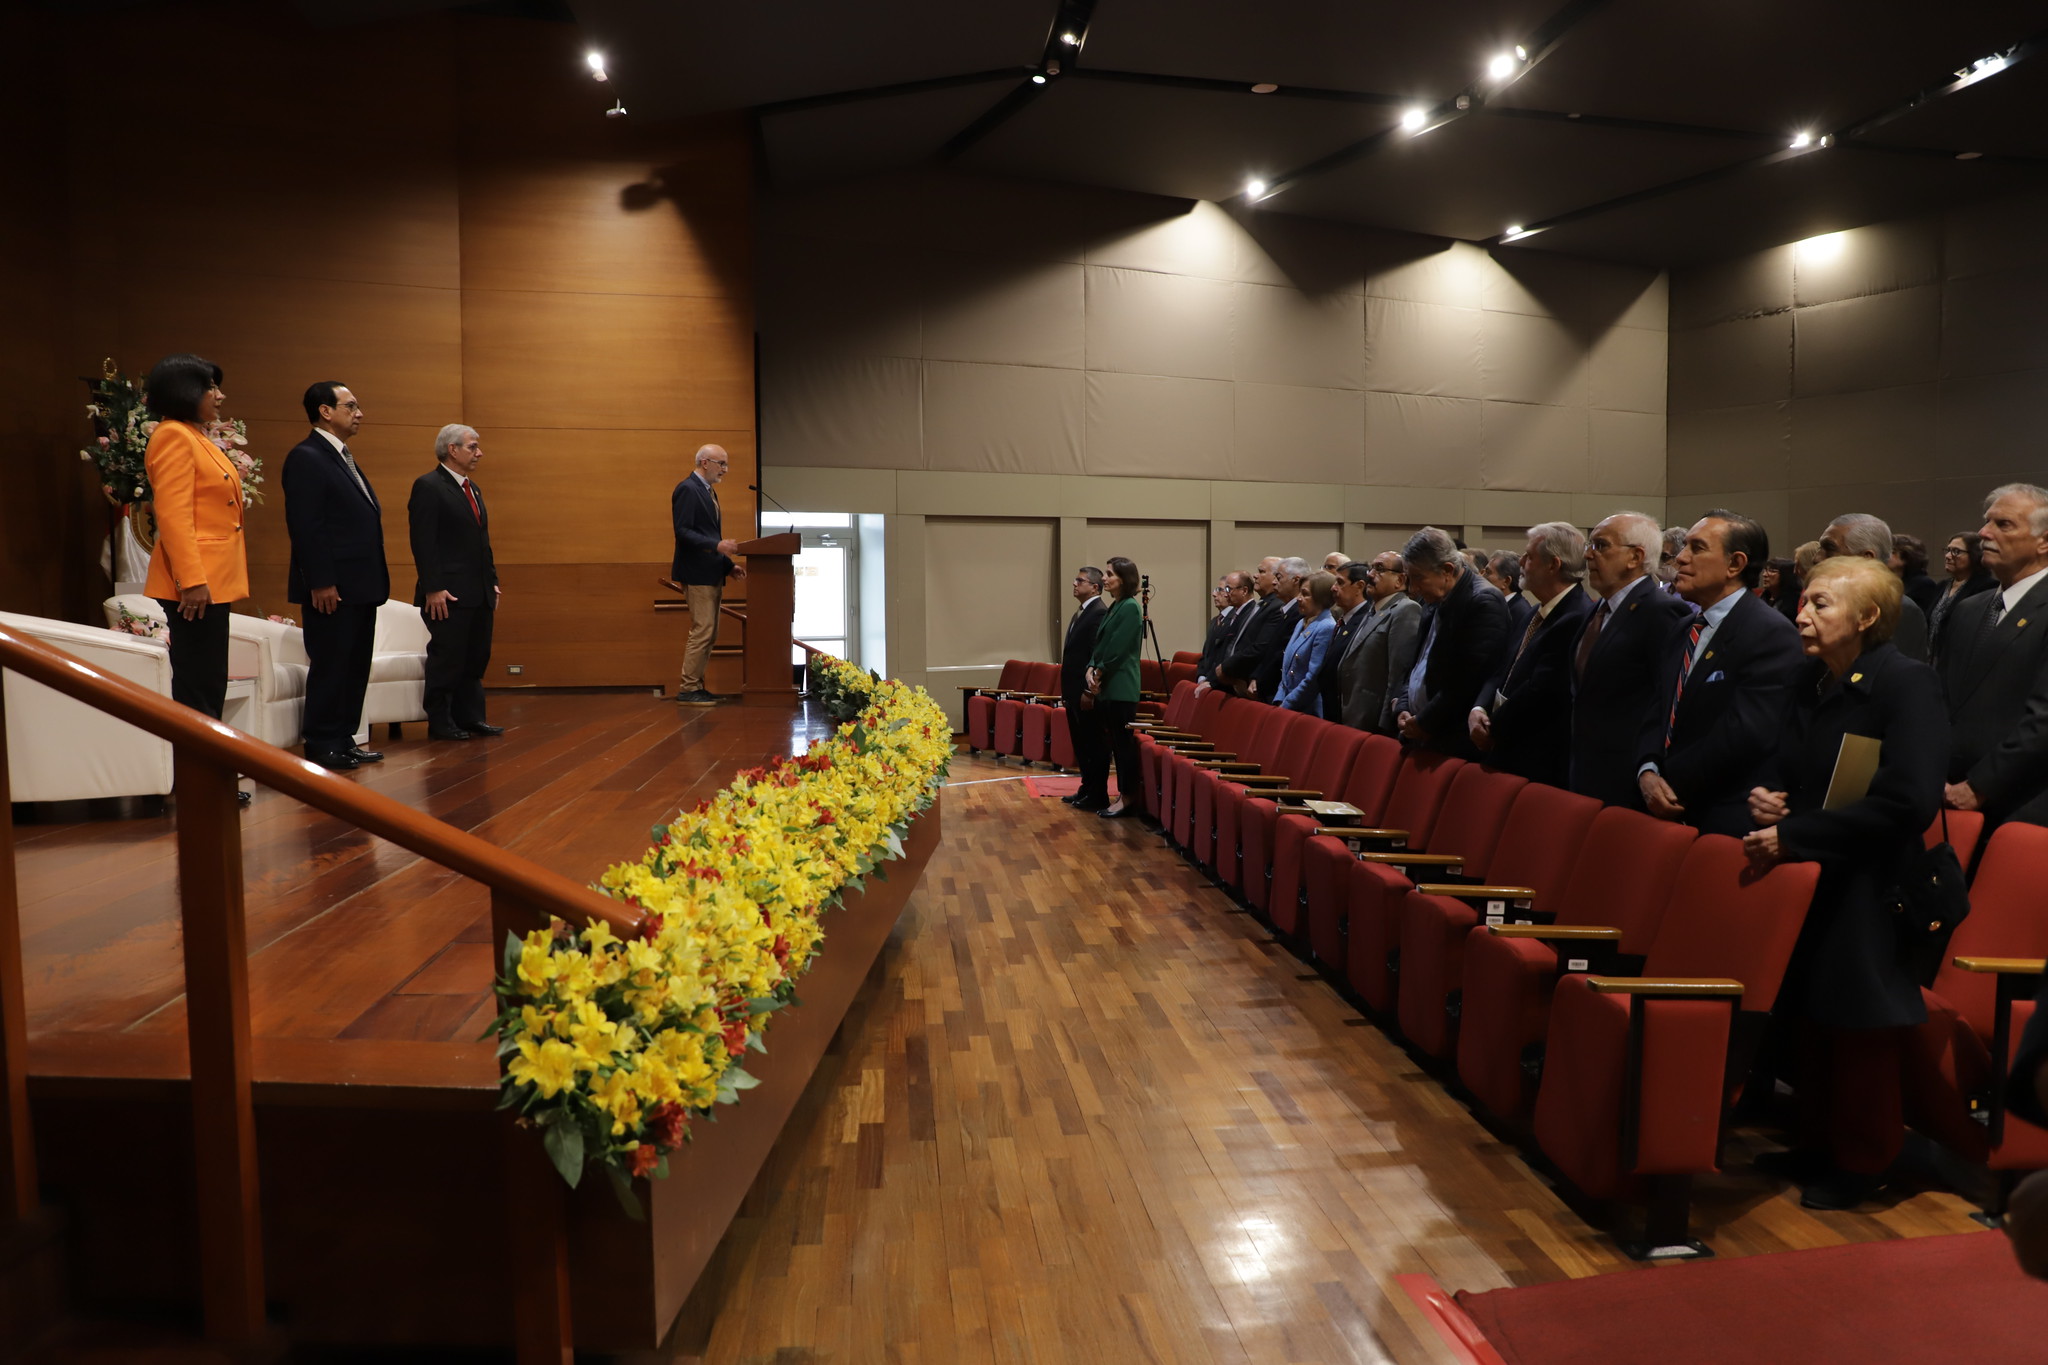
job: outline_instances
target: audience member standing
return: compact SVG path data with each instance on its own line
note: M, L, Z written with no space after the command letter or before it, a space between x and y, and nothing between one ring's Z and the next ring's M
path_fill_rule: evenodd
M1504 771L1560 787L1567 784L1570 766L1571 648L1594 605L1578 584L1585 566L1585 537L1569 523L1553 522L1531 527L1521 561L1520 584L1536 601L1520 634L1510 634L1510 648L1501 668L1483 687L1467 723L1474 745Z
M309 662L305 695L303 733L306 758L332 770L343 771L383 759L382 753L356 746L353 737L360 725L373 655L376 611L388 598L389 583L379 502L346 442L358 432L364 415L358 400L346 386L326 380L309 386L302 403L313 428L309 436L287 454L280 476L290 546L288 601L308 607L303 624L303 641Z
M1958 809L1982 809L1990 820L2018 819L2048 825L2048 727L2041 724L2048 697L2039 697L2048 656L2048 490L2029 484L2009 484L1994 491L1987 503L1982 536L1982 558L1998 587L1962 601L1951 611L1940 665L1952 730L1947 801Z
M1887 523L1873 515L1864 513L1848 513L1837 517L1823 532L1819 542L1823 559L1841 555L1866 558L1887 566L1891 558L1895 539ZM1891 638L1892 645L1909 658L1924 662L1928 659L1928 623L1920 607L1908 597L1902 600L1897 630Z
M1279 708L1321 715L1319 675L1323 659L1337 626L1332 612L1335 580L1331 574L1318 571L1304 579L1298 593L1298 621L1284 653L1282 673L1273 701Z
M442 428L434 441L439 465L414 481L408 503L409 537L417 574L414 603L421 608L429 631L424 700L431 740L460 740L502 734L502 728L487 723L483 680L489 661L500 589L489 534L489 513L472 475L482 456L479 433L467 425L451 424Z
M1099 623L1086 679L1102 734L1093 789L1106 792L1108 763L1113 757L1119 789L1115 802L1097 812L1103 818L1118 818L1140 814L1141 775L1136 740L1127 727L1135 716L1140 690L1139 659L1144 625L1138 599L1141 577L1133 561L1122 556L1109 558L1104 588L1114 601Z
M1399 733L1393 700L1412 670L1419 642L1423 612L1420 604L1407 595L1405 566L1397 552L1387 551L1375 556L1367 586L1370 597L1370 614L1354 636L1339 667L1342 723L1354 728L1392 736Z
M1341 720L1343 695L1341 676L1343 663L1372 615L1370 585L1373 574L1370 564L1355 561L1347 563L1334 573L1332 614L1337 624L1318 671L1319 715L1335 724Z
M1281 557L1269 556L1259 560L1252 577L1253 598L1240 612L1228 646L1223 650L1216 670L1216 684L1240 696L1248 695L1248 686L1269 647L1284 648L1285 632L1292 622L1280 619L1290 604L1279 594Z
M1572 644L1571 790L1611 804L1641 809L1637 774L1642 733L1657 708L1659 667L1679 622L1690 614L1688 605L1660 591L1653 572L1663 543L1657 522L1642 513L1621 511L1595 525L1586 550L1587 589L1600 599Z
M1504 599L1494 588L1481 586L1481 579L1458 552L1451 537L1436 527L1425 527L1409 539L1402 552L1410 595L1427 607L1418 654L1404 683L1396 717L1400 735L1411 743L1464 758L1476 757L1466 724L1468 714L1505 648L1508 612Z
M1254 595L1251 575L1243 571L1231 571L1223 576L1215 591L1219 613L1209 628L1197 673L1198 686L1203 689L1218 684L1219 668L1230 651L1238 632L1250 614Z
M1929 558L1926 543L1920 537L1898 532L1893 538L1893 551L1888 564L1901 578L1905 597L1919 607L1924 615L1930 613L1943 588L1928 574Z
M1257 665L1246 688L1247 695L1256 700L1270 704L1277 701L1287 646L1302 615L1303 607L1300 590L1310 571L1308 563L1300 557L1289 557L1281 561L1276 571L1276 595L1284 604L1279 621L1265 640Z
M1100 725L1094 709L1080 704L1087 691L1087 672L1105 609L1102 594L1105 575L1101 569L1087 565L1077 571L1070 587L1077 606L1066 630L1061 657L1061 698L1068 722L1070 740L1082 781L1076 792L1062 800L1081 809L1095 812L1109 805L1106 789L1106 759L1101 753ZM1103 786L1091 787L1090 782L1099 778Z
M1820 863L1819 883L1778 998L1777 1016L1799 1026L1795 1088L1801 1116L1798 1151L1777 1163L1804 1185L1804 1206L1827 1210L1850 1209L1876 1192L1903 1143L1902 1049L1908 1030L1927 1018L1918 984L1901 961L1892 898L1940 804L1948 738L1937 679L1926 665L1908 659L1887 642L1903 598L1899 580L1884 564L1839 556L1816 566L1797 625L1807 663L1799 672L1771 772L1747 799L1755 831L1744 839L1752 864L1761 869L1785 860ZM1864 791L1825 807L1849 735L1878 743L1877 768Z
M1982 561L1982 536L1975 532L1961 532L1949 538L1944 554L1944 568L1948 579L1929 612L1930 660L1938 664L1945 631L1955 606L1963 600L1994 588L1997 582Z
M173 699L216 719L222 717L228 680L231 603L248 597L243 494L239 469L206 433L223 399L221 368L198 356L180 353L160 360L144 382L148 411L158 419L145 453L157 530L144 589L167 613Z
M691 619L675 701L689 706L710 706L727 699L707 690L705 676L720 627L723 584L730 578L744 578L747 570L733 560L738 541L723 536L721 507L714 488L730 469L728 452L716 444L707 444L695 451L693 472L672 489L671 505L674 545L671 578L686 589L686 603Z
M1768 554L1768 536L1759 524L1736 513L1716 509L1693 526L1677 559L1679 592L1699 610L1665 655L1660 703L1642 735L1638 781L1646 811L1663 820L1683 821L1705 832L1741 837L1752 829L1747 800L1776 755L1792 682L1804 659L1798 629L1751 594Z

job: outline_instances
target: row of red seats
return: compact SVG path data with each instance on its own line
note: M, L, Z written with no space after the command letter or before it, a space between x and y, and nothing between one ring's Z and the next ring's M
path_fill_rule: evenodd
M963 729L970 752L986 751L1000 758L1014 756L1029 762L1045 762L1063 770L1076 767L1066 716L1060 702L1060 664L1008 660L994 688L963 686ZM1167 690L1184 682L1192 685L1199 656L1176 654L1173 662L1164 665L1152 660L1140 660L1140 687L1150 700L1141 707L1141 714L1157 715Z
M1650 1204L1647 1249L1685 1246L1690 1176L1717 1169L1722 1129L1781 983L1819 875L1815 864L1787 864L1754 878L1738 843L1455 759L1404 750L1394 740L1190 688L1177 689L1159 723L1140 739L1148 809L1170 841L1240 898L1392 1033L1455 1075L1478 1105L1507 1127L1526 1129L1545 1156L1588 1196ZM2012 1004L2028 977L1949 967L1928 992L1930 1020L1916 1035L1907 1087L1910 1121L1965 1156L2000 1170L2048 1165L2048 1132L1987 1109L2028 1006ZM1954 953L2048 954L2048 917L2024 915L2026 869L2048 869L2048 831L2014 825L1993 840L1972 889L1975 912L1958 933ZM1345 801L1360 811L1358 827L1325 826L1300 803L1319 798ZM1978 817L1950 815L1949 832L1967 866L1982 827Z

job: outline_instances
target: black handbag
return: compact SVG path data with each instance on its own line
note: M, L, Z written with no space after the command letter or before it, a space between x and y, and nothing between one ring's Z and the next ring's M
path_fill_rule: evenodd
M1943 842L1907 855L1890 901L1897 933L1900 961L1921 985L1930 985L1944 958L1946 947L1956 927L1970 914L1969 890L1959 858L1948 839L1946 808L1942 810Z

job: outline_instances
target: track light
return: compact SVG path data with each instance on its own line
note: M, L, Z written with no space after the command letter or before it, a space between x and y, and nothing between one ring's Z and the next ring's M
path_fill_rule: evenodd
M1401 115L1400 126L1407 131L1414 132L1421 129L1427 118L1427 111L1420 106L1410 108Z
M627 116L627 111L621 100L617 100L613 106L605 111L605 116L609 119L617 119Z
M1515 241L1530 234L1523 225L1517 224L1508 227L1502 235L1501 241L1505 243Z
M1263 95L1276 92L1279 88L1276 83L1262 82L1250 86L1251 93Z
M1047 77L1043 74L1033 74L1030 79L1033 84L1040 85L1045 85Z
M1518 61L1526 62L1528 59L1528 53L1526 47L1518 44L1514 48L1514 55Z
M1069 46L1076 45L1079 40L1077 35L1070 31L1068 32L1063 32L1061 36L1061 42Z
M1801 150L1811 145L1813 140L1811 135L1806 132L1800 132L1791 141L1790 148L1794 150Z
M1513 54L1501 53L1491 59L1487 68L1487 76L1496 81L1505 80L1517 70L1518 60Z
M1246 183L1244 194L1248 201L1255 202L1262 199L1266 196L1268 187L1264 180L1253 178Z
M586 53L586 62L596 80L601 82L608 80L608 76L605 59L602 53L593 50Z
M1957 83L1952 89L1960 89L1997 74L2006 69L2011 63L2013 53L2009 51L1977 60L1955 72Z

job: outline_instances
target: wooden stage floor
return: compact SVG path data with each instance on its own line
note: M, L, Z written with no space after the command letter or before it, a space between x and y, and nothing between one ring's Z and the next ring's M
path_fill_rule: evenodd
M1136 822L1103 822L1027 793L1014 767L961 756L954 764L940 849L699 1290L705 1325L682 1345L716 1363L1172 1362L1448 1361L1392 1285L1395 1274L1426 1271L1453 1290L1637 1271L1413 1062ZM488 1014L484 895L474 887L268 792L245 817L256 1033L268 1038L429 1040L473 1037ZM786 712L684 711L644 695L496 695L504 739L441 746L414 739L384 745L390 761L356 778L582 881L645 846L649 825L801 735ZM32 1029L43 1036L176 1039L182 1025L170 820L26 826L18 831ZM1742 1165L1755 1138L1739 1133L1729 1153L1734 1173L1702 1183L1696 1224L1720 1255L1974 1230L1965 1201L1945 1193L1914 1193L1867 1215L1813 1214Z

